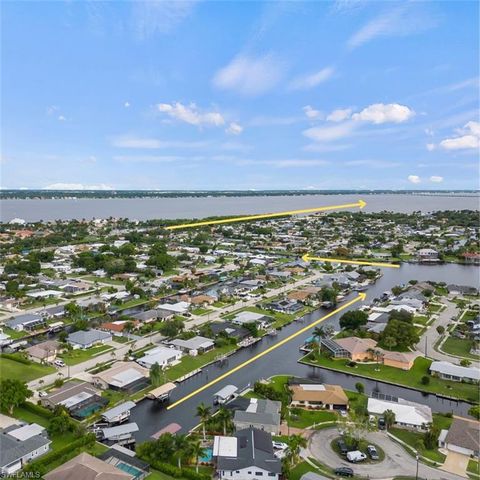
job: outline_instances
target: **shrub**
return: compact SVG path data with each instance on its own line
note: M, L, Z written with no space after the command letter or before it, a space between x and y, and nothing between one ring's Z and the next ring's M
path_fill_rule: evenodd
M149 462L152 467L161 472L171 476L175 478L185 478L189 480L209 480L212 478L210 476L202 473L197 473L193 470L184 468L181 469L177 467L164 462L156 461Z
M43 406L34 404L30 402L25 402L22 406L24 409L43 417L47 419L50 419L53 415L51 411L44 407Z
M31 365L32 362L23 356L16 354L12 354L5 353L1 354L2 359L3 358L6 358L13 361L27 365Z
M424 376L422 376L421 381L422 385L428 385L430 382L430 377L426 375Z

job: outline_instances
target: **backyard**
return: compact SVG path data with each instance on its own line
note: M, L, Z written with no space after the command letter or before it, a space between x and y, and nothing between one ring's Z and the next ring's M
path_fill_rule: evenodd
M469 353L473 346L473 341L468 339L464 339L456 338L449 336L441 346L441 350L446 353L457 356L469 358L479 360L480 356Z
M78 364L84 362L109 351L113 351L113 347L106 345L101 345L96 347L92 347L84 350L82 349L77 349L64 353L60 355L61 359L68 365L70 366Z
M3 379L9 378L19 380L23 382L28 382L55 372L55 368L50 366L44 365L37 363L31 362L27 364L13 359L0 356L0 377Z

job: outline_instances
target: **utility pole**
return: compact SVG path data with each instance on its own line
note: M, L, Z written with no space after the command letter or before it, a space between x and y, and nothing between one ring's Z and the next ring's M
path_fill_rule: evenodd
M415 479L418 480L419 463L419 456L417 451L416 456L416 474Z
M427 357L427 336L425 336L425 357Z

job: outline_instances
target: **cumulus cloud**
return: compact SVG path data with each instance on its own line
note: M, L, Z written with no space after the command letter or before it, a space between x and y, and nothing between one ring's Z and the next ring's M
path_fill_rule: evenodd
M129 108L131 106L130 102L126 101L124 103L124 107L127 108Z
M407 121L415 115L415 112L408 107L407 106L394 103L390 104L376 103L364 108L361 112L353 114L352 118L357 121L363 121L375 124L392 123L401 123Z
M455 137L443 139L440 143L440 147L446 150L453 150L476 149L480 148L480 122L470 121L462 128L456 130L457 136Z
M242 133L243 129L243 127L237 123L232 121L226 129L225 132L234 135L238 135Z
M231 62L214 74L213 82L214 86L221 89L234 91L243 95L252 96L263 94L276 86L283 77L284 69L284 63L271 55L267 55L259 57L255 57L243 55L237 55Z
M421 178L419 176L415 175L409 175L408 177L408 181L414 184L418 184L421 183Z
M67 120L65 116L63 115L59 115L58 118L59 121L63 121L62 122Z
M337 109L333 111L327 116L327 120L329 121L336 122L340 122L350 118L352 111L352 109L348 108L346 109Z
M118 148L141 149L151 149L174 148L201 148L210 145L210 142L206 141L165 141L154 138L140 137L129 135L122 135L111 138L110 141L111 145Z
M175 102L171 104L165 103L156 104L156 107L159 112L164 113L173 118L195 126L221 126L225 124L225 120L221 113L215 111L207 112L201 112L194 102L187 106L179 102Z
M291 82L289 86L291 90L304 90L312 88L317 86L331 78L335 71L333 67L326 67L316 72L296 77Z
M444 178L441 176L431 176L430 179L431 182L435 183L439 183L443 182Z
M305 114L308 118L313 119L317 118L321 116L321 112L320 111L315 109L311 106L309 105L305 105L307 106L304 106L302 110L303 110Z
M345 123L333 126L322 126L310 128L304 131L303 135L312 140L319 142L327 142L335 140L346 137L354 130L355 126L354 122L345 122Z
M111 186L105 184L91 185L87 185L79 183L54 183L43 188L43 190L114 190Z

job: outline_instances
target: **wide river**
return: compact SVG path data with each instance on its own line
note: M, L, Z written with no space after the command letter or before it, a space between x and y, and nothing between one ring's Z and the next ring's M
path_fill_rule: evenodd
M233 197L146 198L116 199L7 199L1 201L0 222L7 222L14 218L20 218L29 222L58 220L104 218L112 217L142 220L163 218L168 219L193 218L275 212L357 202L361 198L367 202L366 212L392 211L401 212L447 210L478 209L480 205L479 197L474 195L465 196L394 194L373 194L367 195L346 194L324 195Z
M195 415L196 407L201 402L212 406L212 395L228 383L243 388L261 378L267 378L273 375L284 374L315 378L326 383L337 384L351 390L355 390L355 382L360 381L358 377L308 366L297 363L301 355L299 349L309 335L305 334L294 339L244 368L173 409L169 410L151 400L143 400L131 411L131 420L139 424L139 431L136 435L137 441L143 441L166 426L173 422L180 424L183 431L187 431L198 423L198 419ZM367 292L367 301L376 297L393 286L407 282L412 279L442 281L449 283L478 286L480 271L479 267L450 264L437 266L426 266L410 264L403 264L399 270L384 269L384 275ZM205 368L202 372L179 384L172 394L172 401L179 399L248 359L301 328L325 315L327 311L320 309L307 315L301 323L295 322L285 327L274 337L265 337L253 347L239 350L221 365L217 363ZM367 394L371 395L374 391L391 395L429 405L434 412L453 412L466 417L469 406L466 402L454 401L431 394L424 394L407 388L397 387L379 382L362 379ZM338 327L340 313L324 322ZM351 308L358 308L357 303ZM357 294L353 294L348 298L352 298Z

